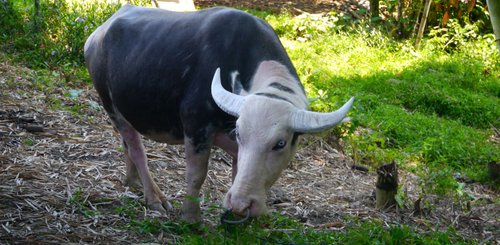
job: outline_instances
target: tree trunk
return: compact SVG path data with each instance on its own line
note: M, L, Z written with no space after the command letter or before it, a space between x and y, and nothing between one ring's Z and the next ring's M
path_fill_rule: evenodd
M487 0L488 9L490 14L490 18L492 23L493 29L495 35L495 39L499 53L500 51L500 1L496 0Z
M370 7L371 17L372 19L375 18L379 17L379 0L370 0Z
M420 15L422 14L422 10L423 6L419 5L418 6L417 11L418 11L416 15L415 16L416 20L411 34L413 36L411 37L416 37L419 25L419 19L421 18Z
M389 208L395 205L396 203L395 197L397 192L398 186L398 173L396 164L394 161L390 164L386 164L378 168L377 172L378 176L376 186L376 209L384 209Z
M37 34L40 30L40 21L41 23L40 16L40 5L39 0L35 0L34 3L34 10L35 8L34 15L34 30Z
M432 0L426 0L424 8L424 11L421 19L419 28L416 39L415 46L418 49L420 45L421 39L422 39L426 24L426 23L430 9L431 4Z
M403 33L403 24L402 20L403 16L403 0L398 0L397 16L398 26L398 33L397 37L400 38L402 37Z
M159 9L159 5L157 1L158 0L152 0L152 1L157 9L158 7Z

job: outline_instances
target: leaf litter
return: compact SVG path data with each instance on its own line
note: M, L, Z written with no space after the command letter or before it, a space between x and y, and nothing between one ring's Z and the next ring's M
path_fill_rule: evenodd
M151 172L160 188L171 201L178 204L166 217L145 208L141 192L135 192L123 185L125 170L119 137L101 107L96 93L90 85L82 85L77 89L67 91L63 88L41 91L34 84L37 73L26 68L12 65L5 61L0 64L0 243L10 244L25 243L135 243L145 241L161 243L179 241L175 234L154 234L129 230L131 218L116 210L127 204L128 199L140 204L140 219L159 218L163 220L180 220L180 207L186 185L184 179L185 169L183 147L158 143L144 139ZM316 136L308 136L302 139L301 146L294 159L268 194L268 203L270 211L293 217L311 228L329 229L333 232L342 232L355 220L379 220L386 226L404 224L423 232L440 230L445 232L450 225L463 237L489 243L499 243L500 235L498 193L479 183L466 183L464 188L474 199L464 204L451 198L423 195L416 175L400 170L400 183L404 186L405 206L389 210L376 210L374 192L377 173L362 171L352 168L352 160L344 154L332 135L323 138ZM214 227L223 211L220 207L224 196L231 184L231 158L221 150L214 148L210 161L208 175L202 190L201 204L204 221ZM67 105L84 104L78 114L51 107L48 98L54 96ZM75 96L64 96L73 92Z

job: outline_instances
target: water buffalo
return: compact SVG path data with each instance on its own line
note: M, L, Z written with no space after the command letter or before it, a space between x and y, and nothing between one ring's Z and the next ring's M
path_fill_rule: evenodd
M339 109L329 113L310 112L308 101L295 69L275 32L265 21L239 10L219 7L184 13L126 5L92 33L85 44L85 58L88 69L104 108L122 138L126 165L126 185L142 184L147 205L151 209L163 212L170 208L170 204L150 175L141 135L156 141L172 144L184 144L187 164L186 170L187 192L183 205L183 217L190 221L201 220L199 203L192 198L199 196L201 187L206 177L208 161L212 145L220 147L233 157L233 183L224 200L224 207L232 209L234 213L256 216L266 213L266 193L292 158L297 146L298 138L301 134L319 132L333 127L346 120L346 115L353 103L353 98Z

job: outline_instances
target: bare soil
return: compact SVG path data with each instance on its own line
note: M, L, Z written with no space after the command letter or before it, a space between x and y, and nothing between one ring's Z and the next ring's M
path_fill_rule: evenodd
M169 243L177 241L175 235L167 234L152 235L135 232L126 229L130 220L118 214L115 209L123 205L124 196L143 201L141 193L131 192L122 182L125 171L119 138L99 104L99 99L91 86L83 84L74 84L72 89L79 89L83 92L75 98L68 97L69 90L60 86L48 92L38 91L36 84L39 74L29 69L11 64L0 54L0 244L53 243L129 243L149 241L157 243ZM268 201L271 211L294 217L310 227L328 229L334 232L342 232L352 219L346 217L381 220L385 225L407 225L421 232L444 230L453 226L462 236L482 242L500 244L500 216L497 193L485 186L477 183L467 183L464 190L474 196L474 201L461 202L449 197L439 197L423 194L417 176L400 170L400 182L404 187L406 195L404 207L384 211L376 210L374 192L377 174L351 169L352 161L342 151L342 142L338 142L332 134L325 137L309 136L302 139L302 145L295 158L269 193ZM185 171L183 148L154 142L144 139L152 174L162 190L175 203L181 203L185 187L184 177ZM216 226L219 213L211 211L211 207L220 205L226 192L230 186L230 157L214 147L207 179L203 188L202 208L205 222ZM315 13L319 13L334 9L342 10L349 1L233 1L225 0L217 1L194 1L199 6L224 5L281 10L286 8ZM55 101L60 101L65 105L84 105L80 115L54 108ZM145 209L142 218L159 217L166 220L179 220L179 212L177 208L165 217ZM86 215L75 201L76 198L90 209L97 211L97 215ZM417 202L422 204L415 209Z
M270 11L275 13L284 12L295 14L301 14L305 12L312 14L321 14L331 12L345 13L357 15L356 11L360 9L368 9L369 4L369 0L294 0L296 1L284 0L271 1L261 0L246 0L242 1L230 0L194 0L195 6L201 7L224 6L228 6L251 9Z

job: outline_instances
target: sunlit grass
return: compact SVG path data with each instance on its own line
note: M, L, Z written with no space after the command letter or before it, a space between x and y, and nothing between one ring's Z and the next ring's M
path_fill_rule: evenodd
M372 134L360 134L347 141L347 148L354 147L358 149L357 155L364 163L376 166L395 158L403 167L415 159L437 170L449 168L453 171L465 173L475 180L487 180L487 162L498 161L500 149L499 145L489 141L494 129L499 127L500 109L500 65L494 61L499 59L498 53L491 44L491 38L480 39L450 54L436 49L430 43L420 50L415 50L409 42L396 42L382 35L371 35L371 41L365 32L347 32L334 30L327 34L315 36L306 41L288 36L282 37L283 43L293 60L310 97L317 99L312 102L313 110L328 111L336 108L350 96L357 96L352 116L357 125L374 130ZM390 143L380 145L381 141ZM480 51L481 55L477 55L475 51ZM470 50L472 46L477 50Z

